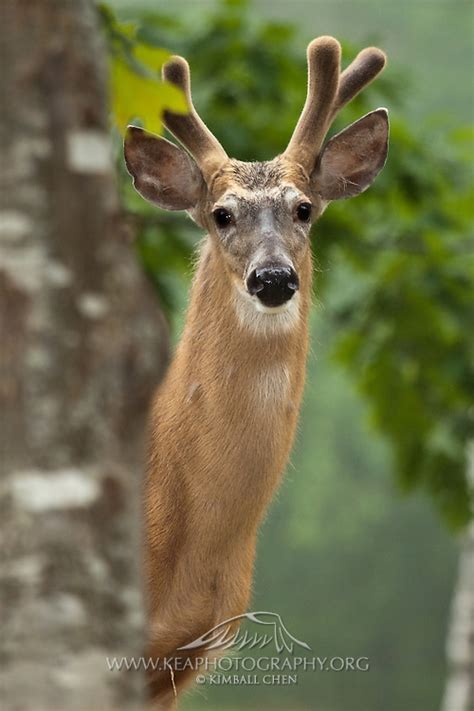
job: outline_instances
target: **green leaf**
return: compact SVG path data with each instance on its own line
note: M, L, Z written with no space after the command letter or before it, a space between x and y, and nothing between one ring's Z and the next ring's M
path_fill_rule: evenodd
M171 53L167 50L140 43L135 46L134 55L139 62L140 62L153 72L160 72L162 65L168 60L171 55Z
M149 78L136 73L120 58L114 57L110 72L111 80L112 109L115 123L123 135L129 122L138 119L149 130L159 134L162 130L162 118L164 110L170 110L176 113L187 113L187 107L183 92L178 88L170 83Z

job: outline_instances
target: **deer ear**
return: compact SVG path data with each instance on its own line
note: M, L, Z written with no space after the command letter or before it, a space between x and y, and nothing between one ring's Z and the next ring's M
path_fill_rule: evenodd
M133 179L134 187L144 198L164 209L171 210L186 210L194 208L199 199L204 183L200 170L190 156L183 150L165 139L134 126L128 126L124 143L124 152L127 169Z
M372 183L385 164L388 150L389 123L387 109L379 108L363 117L330 139L323 151L315 172L312 177L317 191L323 199L328 201L355 196L368 188Z

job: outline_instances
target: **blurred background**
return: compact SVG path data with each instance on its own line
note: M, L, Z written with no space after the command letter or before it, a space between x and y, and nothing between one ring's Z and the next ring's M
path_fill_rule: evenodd
M313 231L315 267L312 340L304 402L296 445L282 486L260 533L252 609L279 612L289 630L321 657L369 657L369 672L301 672L296 686L239 686L197 689L185 701L183 709L269 709L335 711L468 711L473 700L474 610L472 503L468 453L474 437L474 364L472 138L473 6L465 0L432 0L428 2L268 0L151 1L111 0L96 7L109 62L111 129L122 217L134 245L137 262L150 280L168 326L162 329L175 345L182 327L194 251L202 234L187 217L154 209L134 192L123 164L120 135L129 121L159 133L163 108L179 108L182 98L159 80L161 66L169 54L181 54L191 62L194 100L201 116L232 156L244 160L268 160L285 148L304 101L306 85L305 44L317 35L332 34L342 41L344 65L364 46L375 44L386 50L390 61L383 75L344 110L333 128L335 132L379 105L389 108L391 123L391 145L387 166L372 188L358 198L331 205ZM443 694L458 671L470 680L455 705ZM446 660L447 638L462 654ZM459 576L459 556L466 564Z

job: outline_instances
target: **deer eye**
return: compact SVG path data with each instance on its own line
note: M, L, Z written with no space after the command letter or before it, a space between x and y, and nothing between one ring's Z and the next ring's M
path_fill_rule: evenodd
M307 223L310 220L311 216L312 205L308 202L304 202L299 204L296 210L296 214L299 221Z
M216 208L213 212L214 219L217 225L223 228L228 226L232 222L233 218L232 214L224 208Z

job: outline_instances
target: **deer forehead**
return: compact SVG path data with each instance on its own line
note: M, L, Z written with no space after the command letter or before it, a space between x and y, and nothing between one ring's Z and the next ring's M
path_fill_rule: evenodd
M277 158L271 161L261 162L245 162L232 159L226 162L214 177L211 188L211 193L216 200L221 198L225 193L230 193L238 197L247 199L261 197L280 196L290 188L304 193L308 186L308 180L301 168L294 164L290 164L281 158Z
M304 193L292 185L286 184L269 188L259 188L252 190L233 185L228 188L215 203L214 207L224 207L235 213L245 213L255 218L264 213L273 212L277 214L287 212L293 208L297 202L309 199Z

